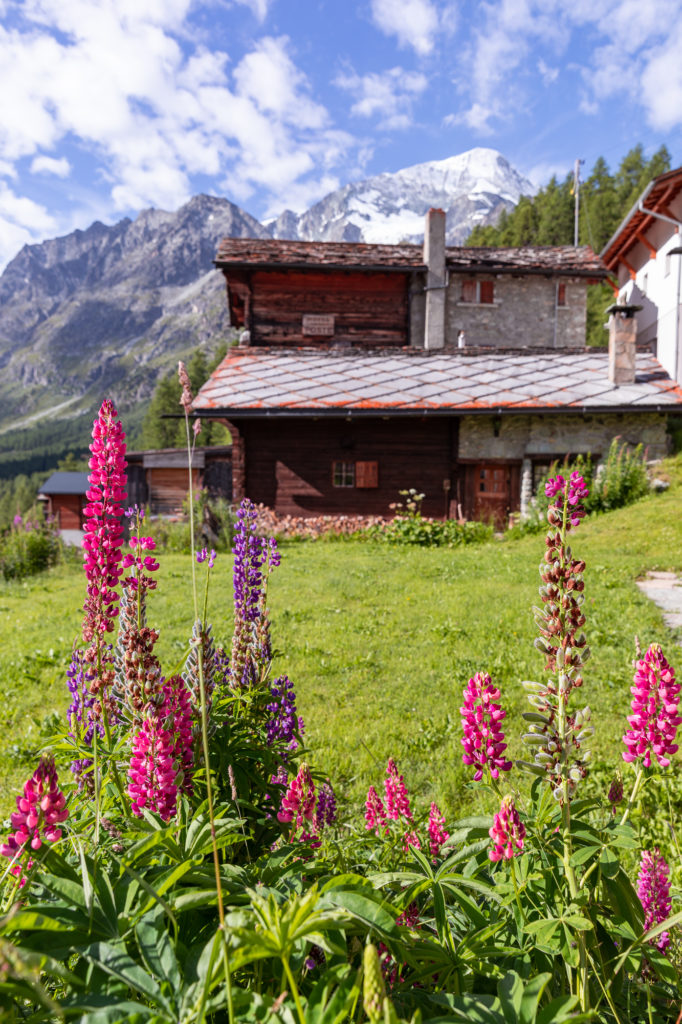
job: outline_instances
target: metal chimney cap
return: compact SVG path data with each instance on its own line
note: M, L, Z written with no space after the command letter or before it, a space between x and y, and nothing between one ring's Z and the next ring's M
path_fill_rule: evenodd
M629 304L624 304L614 303L607 308L605 312L609 315L614 315L618 313L622 314L626 318L632 318L636 312L643 310L643 305Z

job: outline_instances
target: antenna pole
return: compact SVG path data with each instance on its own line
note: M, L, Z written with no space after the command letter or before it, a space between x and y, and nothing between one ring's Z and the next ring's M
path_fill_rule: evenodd
M577 158L574 165L574 177L573 190L575 199L574 204L574 246L577 247L579 242L579 203L580 181L580 166L585 161Z

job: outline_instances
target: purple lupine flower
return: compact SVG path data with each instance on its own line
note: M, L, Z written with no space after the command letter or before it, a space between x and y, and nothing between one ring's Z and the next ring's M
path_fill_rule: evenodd
M315 816L316 829L319 831L326 826L334 824L336 820L336 815L337 807L335 794L331 783L327 780L320 788L318 795Z
M67 685L72 697L71 703L67 711L67 720L73 723L78 722L81 727L81 740L87 746L92 746L94 731L97 728L99 738L103 738L105 734L104 726L95 716L96 697L89 692L89 685L96 676L95 668L84 662L82 650L74 648L70 665L67 671ZM70 767L78 782L80 789L85 783L84 775L94 762L89 757L73 760Z
M206 548L204 548L196 552L196 559L197 563L201 564L205 561L208 556L208 552Z
M504 741L504 734L500 724L507 714L497 702L500 697L500 691L493 684L489 675L485 673L476 673L469 681L464 691L464 704L460 709L464 734L461 742L465 750L462 758L464 764L476 766L474 780L479 781L483 776L484 767L489 767L492 778L497 779L500 771L509 771L512 766L511 761L506 760L504 755L507 745Z
M270 686L270 691L273 701L265 707L272 714L266 725L267 742L270 747L277 741L289 744L296 741L296 732L299 722L296 712L296 699L293 684L285 675L274 680Z
M245 689L255 685L261 674L261 668L271 660L269 629L265 601L267 577L279 563L279 554L275 544L255 535L258 511L249 499L244 499L237 513L238 525L233 548L234 560L233 579L234 591L235 625L232 646L231 668L232 684Z
M564 490L566 481L563 476L557 474L557 478L549 478L545 485L545 495L549 498L553 498L558 494Z
M669 867L665 859L656 847L653 852L643 851L640 866L637 883L637 891L645 913L645 931L664 921L670 916L671 904L670 898ZM662 932L657 939L651 939L663 953L670 942L669 932Z
M212 569L215 563L216 557L216 553L215 549L211 549L209 556L208 565L208 569Z

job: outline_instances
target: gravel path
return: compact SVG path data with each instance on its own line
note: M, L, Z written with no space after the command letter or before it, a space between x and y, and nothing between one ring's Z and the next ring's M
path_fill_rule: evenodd
M656 603L664 611L664 621L669 628L678 629L682 628L682 580L673 572L650 571L645 579L638 580L637 585L643 593Z

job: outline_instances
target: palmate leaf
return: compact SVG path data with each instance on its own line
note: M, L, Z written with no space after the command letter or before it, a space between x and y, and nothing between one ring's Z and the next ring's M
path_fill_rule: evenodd
M181 975L171 937L166 928L166 923L163 911L160 907L155 907L138 921L135 927L135 932L140 953L145 964L151 975L167 982L171 992L176 993L180 991L182 983Z
M348 1019L352 1007L360 994L360 972L353 971L345 964L326 970L322 978L316 983L307 999L305 1014L306 1024L341 1024Z
M81 951L81 955L108 974L151 1002L154 1007L165 1015L163 1019L172 1021L176 1019L171 1006L155 980L131 958L123 947L100 942L94 943Z

